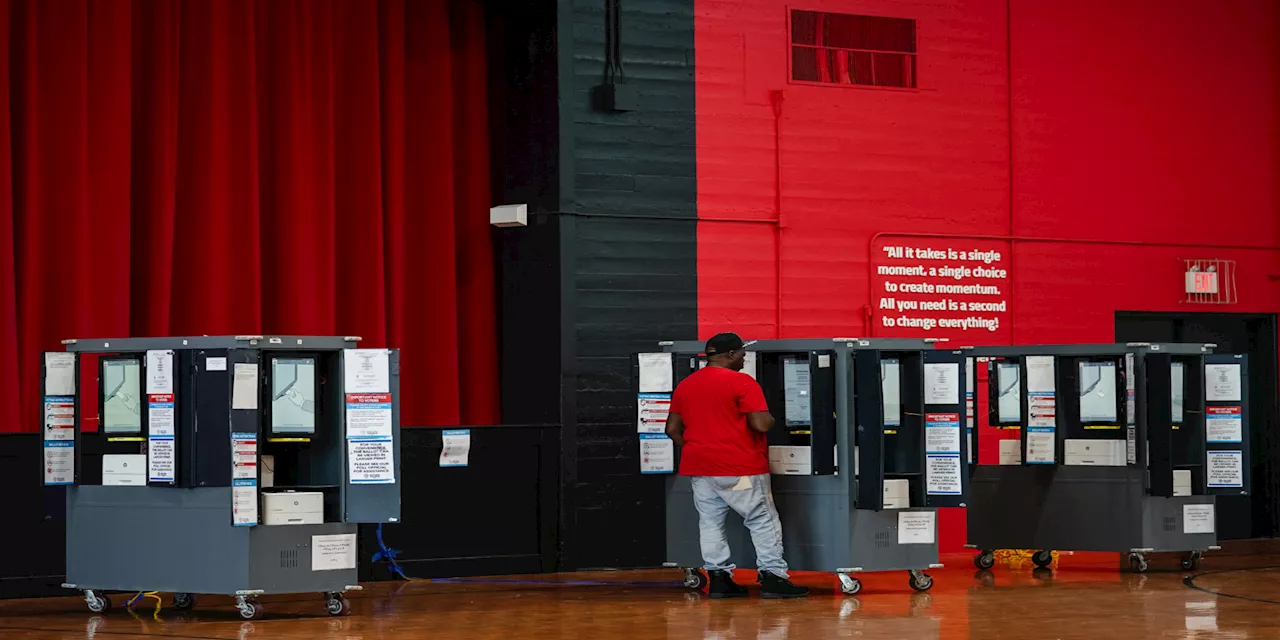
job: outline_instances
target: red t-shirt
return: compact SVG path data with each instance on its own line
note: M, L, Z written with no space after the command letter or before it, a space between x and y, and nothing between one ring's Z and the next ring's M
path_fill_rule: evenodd
M735 476L768 474L769 470L766 435L752 430L746 422L746 414L769 410L760 385L748 375L722 367L706 367L692 374L678 385L673 395L670 412L681 416L684 424L684 445L681 452L680 474L686 476Z

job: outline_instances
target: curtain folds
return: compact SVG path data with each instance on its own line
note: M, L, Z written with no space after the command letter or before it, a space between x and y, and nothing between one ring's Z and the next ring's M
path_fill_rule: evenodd
M483 7L474 0L0 0L0 226L0 433L40 430L39 352L59 349L62 338L264 333L363 336L362 345L401 347L403 425L493 424L499 420L493 258L488 222L489 176Z

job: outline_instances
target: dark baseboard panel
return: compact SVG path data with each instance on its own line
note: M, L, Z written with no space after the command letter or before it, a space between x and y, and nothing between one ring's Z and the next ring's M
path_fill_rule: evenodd
M438 465L442 444L439 428L410 428L402 431L402 522L383 527L383 538L388 547L401 551L396 560L409 576L429 578L548 572L557 570L556 550L558 506L559 429L558 425L470 427L472 443L468 467L442 468ZM26 488L10 493L4 535L9 552L0 555L0 599L72 595L61 587L65 572L65 491L61 488L40 486L43 455L38 434L0 435L0 480L5 486ZM360 576L362 581L395 580L387 565L371 561L378 549L376 524L360 526Z

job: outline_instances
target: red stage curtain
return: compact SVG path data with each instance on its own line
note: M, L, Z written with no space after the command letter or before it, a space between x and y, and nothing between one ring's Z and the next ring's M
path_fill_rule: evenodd
M478 0L0 0L0 216L0 432L39 431L39 353L68 338L218 334L362 335L364 345L401 347L403 424L407 426L497 423L497 331L490 232L483 9Z

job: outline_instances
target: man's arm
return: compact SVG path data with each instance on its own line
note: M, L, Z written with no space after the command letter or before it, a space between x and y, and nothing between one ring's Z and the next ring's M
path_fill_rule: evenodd
M773 415L768 411L760 411L750 413L746 416L748 425L752 430L761 433L766 433L771 430L775 423Z
M673 441L676 446L682 447L684 444L683 434L685 426L679 414L673 413L669 413L665 429L666 435Z

